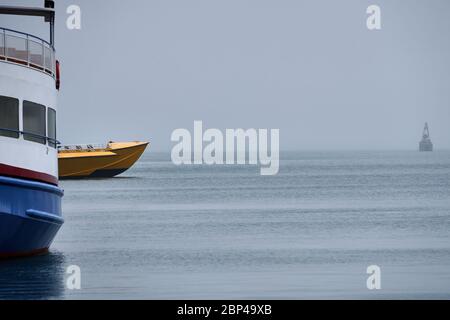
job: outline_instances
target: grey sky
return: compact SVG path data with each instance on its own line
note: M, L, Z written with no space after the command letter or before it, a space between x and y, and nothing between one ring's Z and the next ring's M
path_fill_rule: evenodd
M56 44L58 57L62 65L62 87L59 102L59 138L64 143L92 143L110 140L151 140L153 150L171 150L170 133L177 128L192 129L194 120L202 120L207 128L280 128L281 149L417 149L424 122L429 121L432 139L437 149L450 148L450 0L417 1L335 0L150 0L143 1L93 0L57 0L57 21ZM382 8L382 31L369 31L366 27L366 7L376 3ZM76 3L82 8L82 31L71 31L66 28L66 7ZM35 19L28 19L18 23L9 18L1 17L0 24L32 33L45 34ZM44 0L21 0L20 5L41 5ZM0 0L3 5L20 2Z

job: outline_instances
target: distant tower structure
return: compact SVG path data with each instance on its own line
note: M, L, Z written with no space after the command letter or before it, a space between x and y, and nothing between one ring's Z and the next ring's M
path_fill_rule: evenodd
M428 152L433 151L433 145L430 139L430 137L428 125L426 122L424 127L422 139L419 144L419 151L424 152Z

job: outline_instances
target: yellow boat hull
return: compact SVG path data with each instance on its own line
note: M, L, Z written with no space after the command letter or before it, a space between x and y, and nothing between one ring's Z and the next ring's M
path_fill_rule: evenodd
M141 157L149 142L126 142L116 143L112 142L102 149L89 149L67 150L60 150L58 153L59 175L60 179L73 179L91 177L89 178L108 177L113 177L127 170Z

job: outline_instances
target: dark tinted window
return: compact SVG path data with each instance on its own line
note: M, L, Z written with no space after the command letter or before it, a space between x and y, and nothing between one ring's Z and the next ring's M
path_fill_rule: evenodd
M0 136L10 137L15 138L19 138L19 100L17 99L8 97L0 96ZM8 131L12 129L14 131Z
M49 138L53 139L55 140L49 140L49 145L52 147L56 148L56 138L56 112L53 108L48 108L47 115L47 134Z
M23 123L24 139L30 141L46 144L46 117L45 106L24 100L23 105Z

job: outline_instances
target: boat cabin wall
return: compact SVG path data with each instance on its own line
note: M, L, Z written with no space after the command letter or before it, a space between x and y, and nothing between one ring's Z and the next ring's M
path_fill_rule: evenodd
M54 79L47 74L32 69L2 61L0 61L0 99L3 116L0 122L0 129L0 144L1 150L9 150L0 154L0 164L37 172L54 177L58 176L56 119L58 114L57 101L58 92L55 87Z

